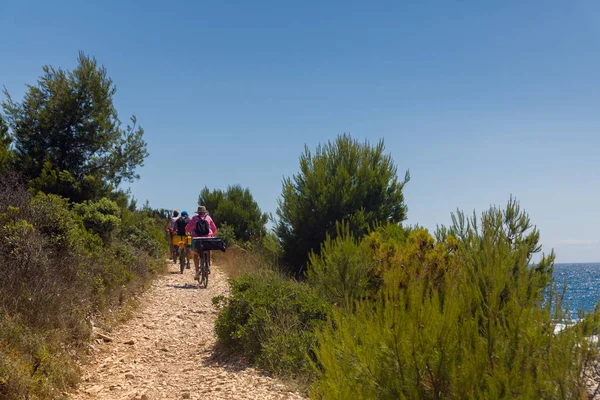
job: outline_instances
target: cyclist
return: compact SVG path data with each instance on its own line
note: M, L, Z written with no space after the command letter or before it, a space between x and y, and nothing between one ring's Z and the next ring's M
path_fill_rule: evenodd
M181 241L185 244L185 248L187 260L187 268L190 269L190 251L188 243L187 245L187 240L186 227L190 220L189 215L187 211L182 211L180 216L175 222L175 231L176 235L174 240L175 244Z
M201 238L214 237L217 231L217 227L211 217L207 215L207 211L205 206L199 206L195 216L189 222L186 227L186 232L190 233L193 238L193 244L192 242L193 250L193 256L195 268L195 279L199 279L199 269L200 255L196 247L196 239ZM198 220L204 220L208 224L209 232L204 234L201 232L197 232L196 228Z
M173 237L175 233L175 223L179 216L179 210L173 210L173 214L169 217L165 226L165 230L169 233L169 244L171 251L171 258L173 259L173 263L176 263L176 259L175 254L178 250L178 248L173 242Z

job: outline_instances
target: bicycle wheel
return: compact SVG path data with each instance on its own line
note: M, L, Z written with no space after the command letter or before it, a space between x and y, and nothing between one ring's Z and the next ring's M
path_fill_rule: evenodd
M184 250L185 249L179 249L179 257L180 269L180 273L183 275L186 264L186 254Z
M206 288L208 284L208 258L206 254L207 253L203 253L201 257L201 261L200 270L201 274L199 282L200 286L204 286L204 288Z
M208 282L208 272L205 266L202 270L201 277L201 286L202 284L204 288L207 288Z

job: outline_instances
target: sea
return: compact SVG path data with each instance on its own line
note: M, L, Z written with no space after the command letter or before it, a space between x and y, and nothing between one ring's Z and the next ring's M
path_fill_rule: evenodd
M568 304L572 319L577 319L578 309L582 309L587 312L593 310L600 299L600 263L563 263L554 265L554 278L559 290L562 290L562 286L566 279L565 302Z

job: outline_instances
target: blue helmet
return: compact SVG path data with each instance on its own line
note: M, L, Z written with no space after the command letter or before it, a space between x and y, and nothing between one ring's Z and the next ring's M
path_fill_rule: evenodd
M187 216L189 215L187 211L182 211L181 214L183 217L184 215Z

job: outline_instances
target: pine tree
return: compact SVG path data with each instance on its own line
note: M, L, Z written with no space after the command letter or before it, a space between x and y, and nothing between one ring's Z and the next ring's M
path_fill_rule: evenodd
M348 224L350 231L358 239L378 223L398 223L406 219L407 208L404 202L403 189L409 178L408 171L403 181L398 180L397 169L390 154L385 154L384 141L380 140L376 145L372 145L367 141L360 143L347 134L336 137L335 141L318 146L314 154L307 147L300 159L300 173L284 180L282 194L277 212L279 219L276 227L276 231L282 243L284 252L284 261L291 266L294 273L302 273L305 269L309 253L313 251L318 254L320 250L320 245L328 235L332 238L336 238L336 223L343 221Z
M228 187L225 191L219 190L210 191L207 187L203 189L199 196L198 204L207 207L211 217L219 227L225 225L233 229L235 239L242 242L264 237L266 233L266 224L268 220L268 215L263 213L248 188L243 188L239 185L233 185Z
M76 201L100 198L124 181L131 181L139 178L135 171L137 167L142 165L148 154L143 136L143 129L137 125L135 117L131 118L133 124L123 129L112 100L116 89L105 68L94 59L80 52L77 66L72 72L49 66L43 66L44 73L35 85L29 85L27 92L21 102L15 102L5 89L6 100L2 103L5 119L14 140L16 164L34 189L62 195Z

